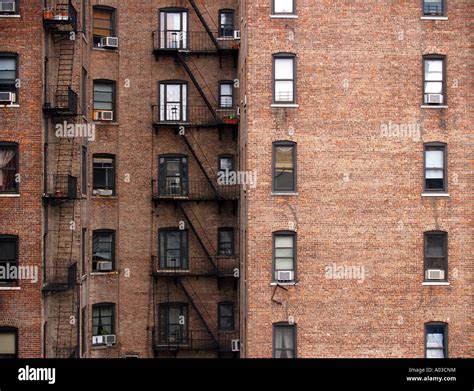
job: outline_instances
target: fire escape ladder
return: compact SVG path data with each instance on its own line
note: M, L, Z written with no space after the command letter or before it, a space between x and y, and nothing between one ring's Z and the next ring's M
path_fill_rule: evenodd
M197 5L195 0L189 0L189 2L194 10L199 19L210 38L219 53L220 47L219 43L214 35L211 30L205 18L204 17L203 12L207 15L208 19L212 20L215 23L211 15L205 6L206 5L202 5L203 11L202 13L201 10L199 6Z
M209 313L200 299L197 293L188 279L186 277L182 278L177 278L178 283L182 288L199 317L205 328L211 337L216 346L219 347L219 343L214 331L210 326L212 321L212 319Z
M213 170L211 165L206 156L206 155L195 138L192 135L188 130L182 137L182 139L193 156L198 165L203 173L213 192L218 199L220 199L216 184L209 175L209 171L211 173L212 177L216 178L217 177ZM200 156L199 158L198 151Z
M61 40L59 51L58 72L56 84L55 98L58 106L69 108L70 102L70 90L72 86L74 60L75 46L75 41L67 38Z
M185 69L190 78L209 110L213 117L216 122L218 121L218 116L216 111L214 107L208 98L202 87L196 78L195 73L199 72L194 62L187 61L189 57L184 54L185 53L178 52L177 57Z
M55 358L72 358L77 356L77 329L75 322L71 322L74 316L76 322L78 321L78 294L76 286L73 286L72 289L63 292L58 296L57 313L56 338L56 345L54 349L55 353ZM76 268L74 267L74 273L76 273Z

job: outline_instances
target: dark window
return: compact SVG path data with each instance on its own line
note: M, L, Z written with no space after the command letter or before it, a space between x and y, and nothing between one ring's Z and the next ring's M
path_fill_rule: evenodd
M424 187L425 191L432 192L447 191L447 169L446 164L447 160L446 151L446 145L438 143L430 143L424 146L425 179L425 185Z
M425 326L425 358L448 358L448 353L447 344L448 340L447 325L442 323L426 323Z
M219 22L220 20L219 35L221 37L232 37L233 39L234 31L234 11L232 10L221 10L219 13Z
M273 234L273 277L274 281L287 282L291 282L295 281L296 261L296 236L294 232L279 232Z
M0 235L0 267L4 270L8 271L18 267L18 237L11 235ZM9 285L15 283L17 279L12 277L11 275L7 274L4 279L0 279L0 285Z
M219 89L219 97L220 107L223 108L233 108L234 106L233 89L233 82L229 82L225 81L227 82L220 82Z
M423 0L423 11L424 15L428 16L432 15L437 16L441 16L445 14L444 0Z
M111 155L93 155L93 194L96 195L106 196L110 196L115 194L115 157Z
M187 48L187 12L178 10L172 10L168 11L160 11L160 48L165 49L183 49Z
M18 15L19 13L19 0L0 0L0 14L11 15Z
M82 0L82 29L85 35L86 33L87 35L87 14L88 4L88 0Z
M93 91L94 95L93 107L94 113L94 120L99 120L103 119L98 116L97 112L102 111L109 111L115 112L115 82L107 81L94 81Z
M218 312L219 326L219 330L225 331L229 331L234 330L235 326L234 313L234 304L231 302L223 302L218 304Z
M92 261L93 263L92 267L93 271L101 271L105 272L114 270L115 256L115 232L111 230L97 230L93 232L93 257Z
M100 46L101 38L106 37L116 37L115 28L115 10L111 8L101 7L94 7L93 12L93 36L94 46Z
M82 147L82 184L81 188L82 194L83 194L87 195L88 173L88 159L87 148L83 146Z
M163 229L159 231L160 243L159 242L160 255L159 264L161 269L188 269L188 239L186 230L170 229Z
M168 304L159 304L159 333L160 343L177 344L185 344L188 340L188 308L187 304L181 303L172 303Z
M11 327L0 327L0 358L18 358L18 329Z
M17 88L18 70L18 57L16 54L6 53L0 53L0 93L5 92L13 93L11 102L0 102L0 105L7 104L18 103L18 92Z
M167 82L163 83L160 83L160 121L173 121L171 122L179 121L183 122L187 121L187 84L182 82Z
M188 164L187 157L181 156L161 156L159 159L159 194L162 196L170 196L174 195L183 196L188 194Z
M234 162L234 156L230 155L221 155L223 156L219 156L218 171L219 183L222 184L231 184L230 181L230 177L231 173L235 171Z
M296 72L295 67L295 56L290 54L279 54L273 56L273 99L274 103L295 103L295 76Z
M92 314L92 335L94 336L115 334L115 308L114 304L105 303L103 304L97 304L93 305Z
M296 358L296 326L285 323L281 324L273 324L273 358Z
M86 115L87 111L87 95L88 79L88 75L86 69L82 68L82 84L81 89L82 95L81 93L82 107L82 111L83 115Z
M234 255L234 228L218 228L218 255L223 256L230 256Z
M18 150L18 145L14 143L0 143L0 193L18 193L18 184L17 177L19 161Z
M86 325L87 325L86 313L87 307L83 307L81 311L81 357L85 357L86 352L87 348L87 329Z
M424 104L433 105L441 105L446 104L445 68L445 56L438 56L430 55L423 57L423 80Z
M291 142L275 142L273 145L273 190L276 192L291 192L296 191L296 144Z
M81 242L81 275L85 275L87 271L86 268L86 259L87 255L86 251L87 247L87 229L83 227L82 231Z
M448 272L447 265L447 232L437 232L427 232L424 234L425 272L425 281L447 281L447 276Z
M273 8L272 13L277 15L280 14L294 14L295 12L295 0L273 0Z

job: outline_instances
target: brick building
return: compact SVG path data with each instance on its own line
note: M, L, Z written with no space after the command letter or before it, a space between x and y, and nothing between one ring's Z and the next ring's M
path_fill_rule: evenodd
M472 175L468 162L470 65L473 60L467 28L472 7L467 0L344 2L288 0L144 0L129 2L114 0L0 0L0 267L19 266L39 278L2 277L0 284L0 356L37 357L375 357L472 356L471 299L472 238L469 231Z

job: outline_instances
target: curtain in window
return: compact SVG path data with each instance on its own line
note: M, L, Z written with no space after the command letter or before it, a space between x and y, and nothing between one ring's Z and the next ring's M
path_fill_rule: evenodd
M279 327L275 329L276 333L275 338L275 358L294 358L294 331L292 327Z
M0 355L2 354L6 354L11 355L16 354L16 342L15 333L13 332L7 332L9 333L2 332L4 333L0 333Z
M428 333L427 336L427 358L444 358L444 335L441 333Z
M6 171L4 175L4 170L9 163L11 162L15 155L15 151L12 149L0 149L0 190L4 189L7 187L8 171L7 173Z
M443 66L443 61L438 59L434 60L425 60L425 94L442 94Z

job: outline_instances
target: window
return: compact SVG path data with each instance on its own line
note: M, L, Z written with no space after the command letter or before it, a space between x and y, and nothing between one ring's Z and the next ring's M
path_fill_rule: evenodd
M180 121L185 122L187 119L187 84L184 82L164 82L160 84L160 121Z
M273 261L274 275L273 277L274 281L289 282L295 281L296 261L296 236L294 232L278 232L273 234Z
M182 10L160 11L160 49L183 49L187 48L187 12Z
M448 358L447 341L448 337L447 328L447 324L441 323L426 323L425 326L425 358Z
M188 340L188 306L184 303L168 303L159 305L159 335L160 343L173 344L186 344Z
M87 308L86 306L82 308L81 313L81 357L85 357L86 352L87 348L87 333L86 312Z
M114 304L108 303L102 303L93 305L92 314L92 336L108 335L115 334L115 308Z
M94 113L94 120L99 120L103 119L96 113L102 111L115 112L115 82L107 81L94 81L93 91L94 95L93 107Z
M234 11L232 10L221 10L219 13L219 22L220 20L219 35L221 37L226 37L233 38L234 32Z
M446 145L439 143L429 143L424 146L425 179L424 190L428 192L447 192L447 174L446 165L447 167Z
M188 238L186 230L170 229L161 229L159 233L159 246L160 252L159 263L160 269L188 269Z
M218 228L218 255L223 256L234 256L234 228Z
M424 233L425 261L425 281L447 281L447 232L433 231Z
M296 358L296 326L285 323L280 323L276 324L273 324L273 358Z
M11 327L0 327L0 358L17 358L18 354L18 329Z
M188 194L188 161L186 156L173 156L163 156L159 157L159 194L162 196L172 196L176 195L180 196L184 196Z
M82 3L82 31L83 31L85 35L87 31L87 23L86 25L87 20L87 16L88 0L83 0Z
M290 54L279 54L273 56L273 74L274 78L273 87L273 99L274 103L295 103L295 56Z
M234 107L233 86L233 82L231 81L227 81L223 82L220 82L219 89L219 96L220 108L232 108Z
M82 181L81 188L82 194L87 195L88 174L88 161L87 148L84 146L82 146L82 152L81 165L82 163L81 172Z
M423 14L426 16L440 16L444 15L445 12L444 7L444 0L423 0Z
M93 155L93 195L107 196L111 196L115 194L115 157L112 155Z
M19 162L18 149L18 145L15 143L4 142L0 142L0 194L5 193L18 193L19 190L17 178L18 168Z
M218 172L219 184L230 184L231 174L235 170L234 165L234 156L230 155L221 155L220 157L219 155Z
M13 269L12 267L16 268L18 265L18 237L11 235L0 235L0 268L6 272ZM0 279L0 285L10 285L16 282L16 278L12 278L7 272L5 275L5 279Z
M0 93L13 93L11 101L6 103L11 104L18 103L17 78L18 80L18 57L16 54L6 53L0 53ZM5 102L1 102L0 104L5 104Z
M295 0L273 0L273 8L272 13L277 15L278 14L294 14L295 12L295 3L294 5Z
M19 0L0 0L0 14L3 15L15 15L19 14L18 1Z
M111 230L95 230L93 233L93 257L92 261L93 263L92 267L93 271L103 271L105 272L114 270L115 254L115 232Z
M81 79L82 83L81 90L82 94L81 95L82 111L83 115L86 115L87 111L87 97L88 77L87 72L85 68L82 68L82 77Z
M275 142L273 145L273 191L278 192L292 192L296 191L296 144L292 142Z
M424 70L423 74L424 80L424 104L433 105L441 105L446 104L445 69L445 56L437 56L431 55L423 57Z
M219 330L224 331L230 331L234 330L235 326L234 313L234 304L231 302L223 302L218 304L218 314L219 326Z
M99 47L101 43L101 38L106 37L116 37L115 28L115 9L108 7L94 7L93 12L93 38L94 46Z
M87 241L87 229L83 227L82 231L81 240L81 275L85 275L87 271L86 268L86 259L87 253L86 255Z

